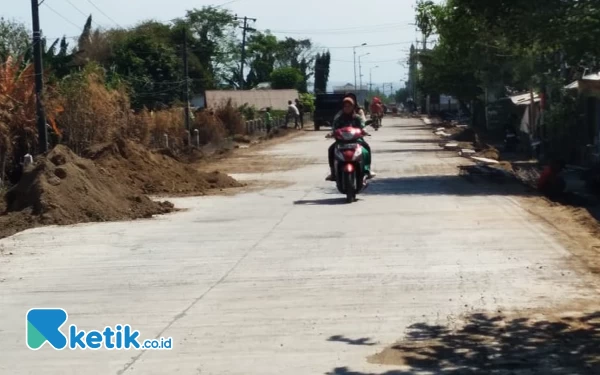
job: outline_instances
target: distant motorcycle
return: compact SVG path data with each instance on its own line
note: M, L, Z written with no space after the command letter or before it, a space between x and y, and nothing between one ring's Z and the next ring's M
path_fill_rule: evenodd
M379 129L382 125L382 115L378 114L372 114L371 117L371 125L377 132Z
M346 202L351 203L355 201L358 194L365 189L368 184L368 180L364 170L364 162L363 157L364 147L357 141L367 135L370 135L363 130L351 126L347 126L336 130L326 138L333 137L336 141L334 157L334 178L339 192L346 195Z

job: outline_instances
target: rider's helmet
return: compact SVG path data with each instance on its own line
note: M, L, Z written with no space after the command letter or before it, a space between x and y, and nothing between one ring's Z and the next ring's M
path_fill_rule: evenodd
M343 99L343 101L347 98L351 98L355 106L357 106L357 98L355 94L353 93L346 93Z

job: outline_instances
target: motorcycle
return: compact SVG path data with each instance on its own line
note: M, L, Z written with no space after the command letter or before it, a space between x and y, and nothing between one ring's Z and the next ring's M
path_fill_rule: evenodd
M372 114L371 117L371 125L377 132L379 129L382 125L382 116L377 114Z
M349 126L335 130L332 134L328 134L326 138L334 138L336 142L334 154L334 178L339 192L346 195L346 202L349 203L356 201L356 196L368 186L368 180L366 174L364 173L363 146L357 142L360 138L371 135L361 129Z

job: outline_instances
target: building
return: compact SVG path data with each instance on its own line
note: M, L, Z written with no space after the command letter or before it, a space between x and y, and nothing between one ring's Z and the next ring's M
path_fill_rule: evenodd
M363 86L360 88L356 89L355 86L350 83L345 84L347 85L341 86L333 86L333 93L338 94L352 93L356 95L358 102L358 104L362 104L368 97L369 91L367 86Z
M208 90L201 94L196 95L192 97L191 102L192 107L203 109L204 108L214 108L226 104L229 100L236 107L244 105L253 106L259 109L267 107L277 110L287 110L289 100L293 101L299 98L299 94L297 90L274 90L265 88L256 90Z

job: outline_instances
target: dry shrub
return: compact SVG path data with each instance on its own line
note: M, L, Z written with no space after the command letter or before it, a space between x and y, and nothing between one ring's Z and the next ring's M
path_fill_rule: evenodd
M150 113L152 120L150 130L151 137L154 141L154 145L160 145L165 134L168 135L170 143L176 146L182 146L182 141L186 138L184 119L184 110L180 108L172 108Z
M4 61L0 61L0 169L0 180L5 181L5 172L7 172L12 180L18 179L17 170L21 157L34 151L37 144L36 117L36 112L34 86L34 70L31 64L22 69L22 60L9 57Z
M149 145L151 140L150 134L150 130L152 126L152 119L151 112L145 108L137 113L131 112L129 117L128 126L124 134L126 138L134 140L140 143L145 145Z
M233 106L231 99L228 100L228 101L217 108L215 112L216 116L218 117L225 127L229 135L241 134L245 134L246 132L245 120L240 112L237 108Z
M90 65L80 73L74 74L64 79L59 88L59 99L64 110L58 117L59 127L63 134L63 142L78 154L91 145L108 141L118 134L126 132L128 125L130 106L129 98L124 88L112 89L107 88L103 71L94 65Z
M204 112L199 112L194 115L194 128L198 130L199 132L200 143L203 144L213 143L217 143L223 140L227 134L225 127L219 118L213 114L209 113L202 111Z

